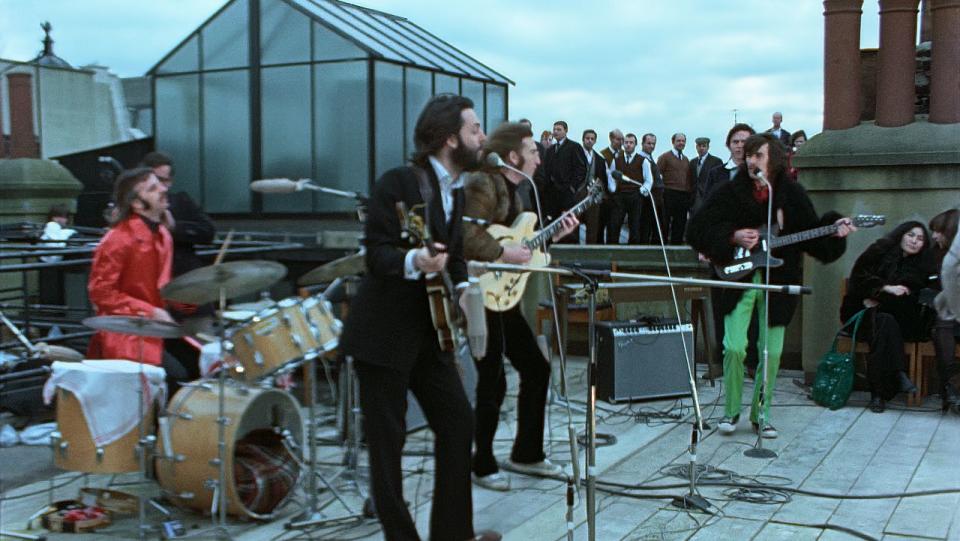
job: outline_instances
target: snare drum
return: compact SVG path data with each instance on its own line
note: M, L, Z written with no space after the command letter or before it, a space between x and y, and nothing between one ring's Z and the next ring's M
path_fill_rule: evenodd
M288 449L303 446L303 423L297 402L289 393L276 389L246 387L230 380L225 386L225 474L227 489L227 511L236 516L269 519L293 493L300 471L297 462ZM156 473L160 485L175 503L209 513L214 497L212 482L218 480L218 383L214 380L203 380L182 386L168 406L170 414L162 425L158 448L165 455L157 461ZM264 479L265 473L253 475L249 472L259 469L272 477ZM286 446L282 434L289 434Z
M302 305L313 337L323 351L330 351L338 346L338 340L342 330L342 322L334 316L331 303L320 296L314 296L302 301Z
M297 321L296 314L303 314L298 308L294 310L277 307L264 310L239 326L230 336L234 354L240 365L237 369L243 379L253 381L268 376L290 362L303 357L304 351L301 346L302 340L297 334L305 331L294 330L300 327L306 327L306 323Z

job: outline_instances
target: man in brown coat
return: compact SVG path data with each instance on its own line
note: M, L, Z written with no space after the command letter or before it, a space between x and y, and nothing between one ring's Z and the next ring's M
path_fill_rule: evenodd
M664 226L663 234L670 244L682 244L688 213L693 203L693 178L691 173L689 160L683 153L686 142L686 136L682 133L675 133L671 139L673 148L659 156L657 160L657 165L663 177L664 186L663 199L663 208L664 214L661 218L661 222Z
M504 466L516 472L545 476L558 475L562 469L548 460L543 450L545 410L550 368L518 306L502 312L486 311L488 334L486 356L476 363L478 375L475 414L475 452L472 466L474 483L487 489L505 491L510 487L509 478L501 473L493 451L493 443L506 390L503 357L505 353L520 376L520 387L517 403L517 433L510 458ZM467 260L496 261L514 264L527 264L532 254L529 248L522 246L503 246L487 232L482 224L510 225L523 209L516 191L524 176L505 168L489 168L469 175L465 181L464 234L464 255ZM539 156L530 128L518 123L504 123L489 136L483 150L484 164L487 154L496 153L507 163L530 176L539 164ZM553 237L554 242L578 228L579 223L574 216L564 218L564 227Z

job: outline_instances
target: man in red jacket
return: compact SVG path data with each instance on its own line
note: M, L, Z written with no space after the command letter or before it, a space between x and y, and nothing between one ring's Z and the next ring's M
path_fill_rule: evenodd
M162 221L164 214L168 207L167 188L148 167L123 172L117 181L114 194L116 205L112 228L103 238L95 252L88 284L88 293L98 316L112 315L135 316L170 322L174 322L165 308L159 290L170 281L173 249L171 235ZM164 356L162 339L99 331L91 340L87 355L91 359L123 359L163 366L167 373L168 383L189 379L183 366L169 355Z

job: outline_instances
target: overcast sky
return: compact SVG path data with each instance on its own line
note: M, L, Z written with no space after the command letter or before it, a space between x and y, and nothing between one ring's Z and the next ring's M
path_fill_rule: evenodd
M593 128L601 133L598 147L606 146L606 132L615 127L638 133L652 132L658 135L657 153L667 150L671 133L683 130L689 137L708 136L713 140L712 152L726 159L723 140L735 116L761 130L768 128L772 111L782 110L787 130L805 129L810 136L822 127L823 3L819 0L619 0L527 2L506 0L460 2L421 0L356 0L358 4L406 17L517 82L510 90L510 118L530 117L536 130L549 129L555 119L568 121L573 139L579 140L582 129ZM29 61L41 49L41 21L52 21L56 53L75 66L97 62L121 76L141 75L227 1L223 0L0 0L0 58ZM877 0L865 0L860 45L875 48L878 42Z

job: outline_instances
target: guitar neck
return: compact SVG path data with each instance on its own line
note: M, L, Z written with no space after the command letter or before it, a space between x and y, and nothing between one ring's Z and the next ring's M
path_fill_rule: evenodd
M534 236L524 243L530 250L542 248L548 240L555 234L562 229L562 221L565 216L572 214L578 216L593 204L593 197L587 197L581 201L576 205L564 213L550 224L542 229Z
M772 238L770 242L771 248L773 249L821 237L832 235L838 231L838 225L834 224Z

